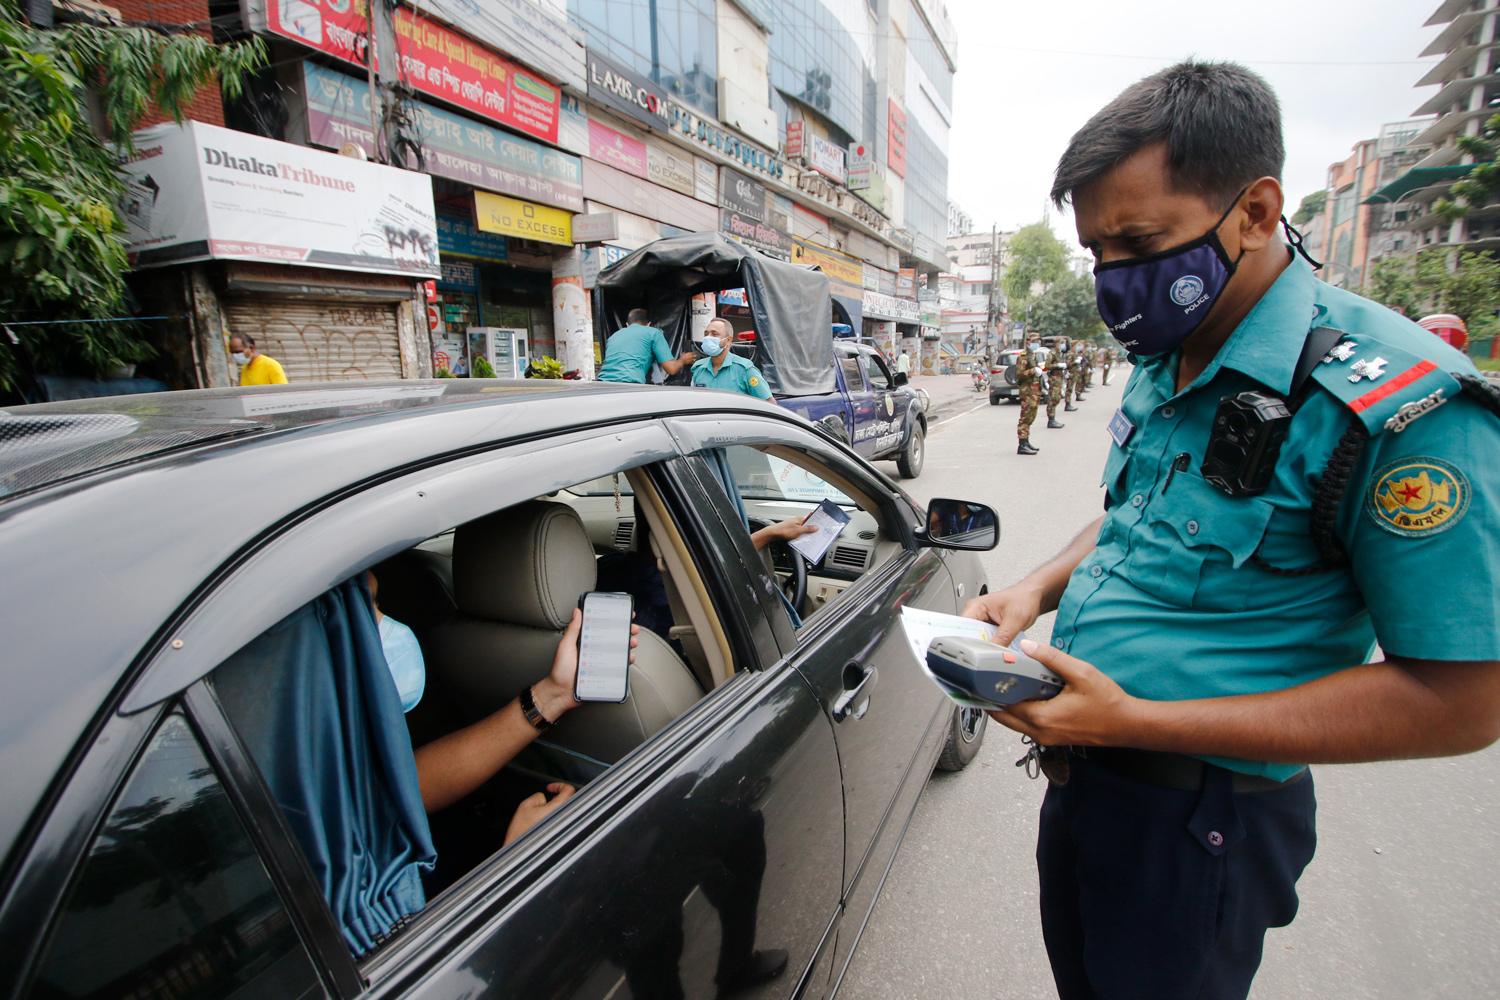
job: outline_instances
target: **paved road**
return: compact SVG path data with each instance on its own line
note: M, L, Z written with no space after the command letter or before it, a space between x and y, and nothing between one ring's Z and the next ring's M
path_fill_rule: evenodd
M1271 932L1253 997L1280 1000L1308 998L1451 998L1463 1000L1500 995L1500 748L1462 759L1317 768L1320 851L1300 883L1302 912L1292 927ZM1033 856L1037 809L1043 789L1012 765L1021 752L1018 738L992 723L982 753L965 773L935 776L920 802L907 837L844 984L842 995L861 1000L992 997L1045 1000L1055 998L1037 923L1036 877ZM914 495L967 497L993 504L1002 516L1003 542L985 558L992 587L1012 581L1058 550L1100 510L1099 476L1108 442L1104 426L1119 401L1123 373L1107 387L1097 385L1061 430L1033 430L1040 456L1015 455L1015 406L951 408L929 438L926 467ZM1050 615L1033 632L1050 637Z

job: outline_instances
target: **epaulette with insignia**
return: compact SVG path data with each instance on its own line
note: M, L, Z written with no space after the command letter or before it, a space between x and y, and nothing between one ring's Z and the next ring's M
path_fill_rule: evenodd
M1462 389L1454 377L1435 362L1397 347L1378 344L1357 334L1345 334L1316 365L1311 377L1350 409L1372 437L1388 429L1399 432L1415 419L1457 396Z

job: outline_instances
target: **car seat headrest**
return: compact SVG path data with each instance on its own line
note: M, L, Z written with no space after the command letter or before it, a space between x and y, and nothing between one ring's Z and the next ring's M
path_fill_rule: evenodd
M453 555L455 597L460 611L465 615L530 627L557 630L566 627L580 596L595 587L597 569L593 548L580 516L569 506L535 499L461 525L455 533Z

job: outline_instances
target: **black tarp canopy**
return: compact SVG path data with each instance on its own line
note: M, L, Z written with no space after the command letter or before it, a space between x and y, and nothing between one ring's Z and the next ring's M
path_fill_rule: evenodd
M627 313L635 307L647 308L653 325L662 329L675 352L691 347L690 297L695 294L744 287L760 347L760 366L772 390L779 396L804 396L836 391L829 282L821 271L770 258L713 232L666 237L639 249L600 272L595 289L595 324L605 337L627 325Z

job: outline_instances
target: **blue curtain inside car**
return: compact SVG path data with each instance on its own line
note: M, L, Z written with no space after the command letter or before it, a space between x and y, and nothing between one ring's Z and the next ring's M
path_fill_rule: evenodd
M363 575L342 583L293 613L235 654L214 673L213 685L225 710L254 757L299 844L350 947L356 956L368 953L408 917L426 905L419 869L431 869L436 856L420 794L414 757L397 689L386 664Z

